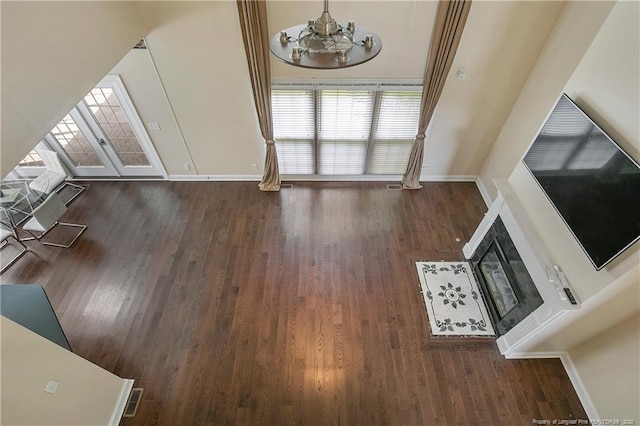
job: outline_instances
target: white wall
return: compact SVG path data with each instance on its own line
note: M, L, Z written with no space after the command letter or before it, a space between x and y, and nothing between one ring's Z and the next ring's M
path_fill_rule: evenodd
M509 172L508 180L551 254L554 262L562 268L583 306L562 319L563 328L533 350L541 352L568 352L585 387L601 418L622 418L629 416L638 419L638 355L637 316L640 309L640 243L634 245L600 271L595 270L564 223L520 160L560 94L564 91L628 152L636 161L640 161L640 134L638 124L640 113L639 81L640 69L640 3L622 1L613 5L601 2L572 3L568 5L514 107L483 170L483 182L488 185L489 179ZM584 49L577 62L574 49ZM590 37L588 42L575 36Z
M423 178L428 179L456 176L477 176L516 97L525 81L563 6L562 2L552 1L514 2L473 2L457 54L442 94L426 140ZM365 2L336 1L330 3L331 15L341 23L353 19L356 23L374 31L381 37L383 44L382 52L373 60L365 64L341 70L309 70L286 65L273 56L271 60L273 78L282 80L345 79L423 79L429 46L437 5L436 1L381 1ZM277 1L268 3L269 27L274 35L277 31L319 16L321 11L320 2L295 2ZM463 81L456 79L455 72L460 67L465 68L467 78Z
M472 4L471 11L450 73L436 110L426 143L424 164L429 168L423 170L423 176L437 176L465 175L474 177L478 175L512 107L540 53L564 6L563 2L516 1L506 2L479 1ZM460 67L465 70L466 78L460 81L455 74Z
M637 424L640 414L640 314L636 314L601 334L572 349L569 354L594 404L597 408L599 417L603 419L634 419Z
M204 2L141 2L141 8L151 29L146 39L174 112L198 173L206 175L245 175L258 173L251 168L251 164L262 164L263 141L259 133L242 39L239 26L236 3L231 1L208 1ZM185 160L181 158L179 163L172 163L165 151L160 154L165 161L165 166L171 173L181 168ZM140 113L149 116L153 115L141 108Z
M150 50L144 49L133 49L108 73L120 76L133 103L141 119L166 170L169 175L193 175L197 172L172 110L170 103L165 93L160 79L154 65ZM157 123L161 126L159 130L149 128L148 123ZM185 163L189 166L188 170L184 168Z
M497 191L493 183L494 178L508 178L527 150L562 91L607 17L615 1L584 2L580 1L569 1L565 6L538 59L512 108L493 145L490 153L481 169L479 176L482 188L491 199L495 198Z
M7 425L108 425L124 391L125 381L82 358L2 316L0 324L2 330L1 339L1 365L2 369L1 386L1 424ZM54 395L43 391L49 380L57 381L60 385Z
M432 1L350 1L339 0L328 3L333 18L343 24L350 20L354 20L356 25L370 29L381 38L383 47L379 55L365 64L338 70L311 70L287 65L271 55L272 78L278 79L422 79L423 77L437 3ZM293 26L306 23L310 19L317 19L322 12L322 1L268 1L267 5L268 23L270 34L275 35L281 30Z
M0 176L5 176L59 121L126 53L146 32L137 3L104 1L88 2L20 2L4 1L0 3L1 13L2 86L1 101L2 113Z
M209 175L233 177L261 176L264 148L258 129L235 1L228 0L196 2L142 2L139 6L145 25L140 25L137 6L127 2L67 3L32 3L11 7L7 26L3 25L3 43L17 60L3 61L2 71L17 81L10 99L28 98L30 103L19 109L36 112L28 115L14 111L2 117L16 135L4 140L24 140L23 144L11 143L8 150L3 147L3 167L10 168L106 73L120 74L144 123L157 122L162 127L160 131L147 130L169 175ZM427 141L424 173L427 178L477 175L513 103L563 6L563 2L514 2L477 2L473 4L452 72L446 85ZM285 65L272 56L272 75L275 80L354 79L396 80L401 78L422 81L437 2L429 1L333 1L330 5L333 16L342 21L352 19L378 33L383 38L383 50L379 56L367 64L342 70L307 70ZM317 1L299 2L270 1L267 5L270 31L274 34L283 28L303 22L321 13L322 3ZM30 90L31 70L40 65L42 58L53 60L55 75L40 66L37 79L56 89ZM151 29L146 35L149 51L131 51L130 47L143 35L140 26ZM457 67L466 68L467 80L461 81L454 77ZM39 15L54 16L57 27L51 28ZM84 28L94 22L105 23L91 32ZM48 37L45 51L38 46L45 33ZM109 26L109 20L117 18L118 23ZM126 52L124 59L113 67Z
M638 130L638 118L640 114L640 89L638 79L640 72L640 31L638 18L640 2L618 2L591 46L565 86L564 91L592 116L599 126L612 135L621 146L640 163L640 134ZM593 296L633 267L637 266L640 258L640 244L635 244L622 255L599 272L593 268L569 230L520 161L508 180L526 210L534 213L533 222L557 264L561 266L580 299L584 301Z
M144 122L159 122L163 130L149 132L169 175L191 174L240 177L261 174L264 151L256 119L235 1L213 2L144 2L140 7L151 30L146 38L159 75L155 77L152 63L143 53L131 51L112 72L121 75ZM454 68L442 95L427 144L425 175L434 176L476 176L489 150L563 6L561 2L478 2L473 4ZM437 2L424 1L333 1L330 5L333 16L342 21L355 18L356 23L376 31L383 39L382 53L369 63L341 70L311 70L288 66L271 56L272 75L275 81L290 80L422 80ZM316 1L302 2L271 1L267 3L270 32L276 34L280 29L304 22L320 14L322 4ZM454 75L458 65L466 68L468 78L464 81L457 80ZM194 162L192 171L185 171L183 165L189 163L189 151ZM178 123L172 123L169 105L173 108ZM251 170L251 164L258 164L259 171ZM162 92L161 81L168 95Z

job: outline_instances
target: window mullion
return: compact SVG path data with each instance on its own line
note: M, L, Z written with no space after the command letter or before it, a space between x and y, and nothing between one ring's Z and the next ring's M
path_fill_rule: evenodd
M314 155L314 173L315 175L319 174L319 159L320 151L318 139L318 127L320 118L319 117L319 111L320 109L318 104L319 102L318 87L316 86L312 89L312 94L314 121L313 149Z
M374 140L377 124L379 113L380 105L382 97L380 91L376 90L373 95L374 95L374 100L373 107L371 124L367 143L365 163L364 164L364 175L368 174L369 167L369 163L373 149Z

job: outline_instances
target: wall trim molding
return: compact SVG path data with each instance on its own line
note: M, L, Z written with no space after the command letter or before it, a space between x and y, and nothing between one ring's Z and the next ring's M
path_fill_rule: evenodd
M582 404L589 419L600 419L598 412L585 386L573 361L569 353L561 351L555 352L534 352L512 353L505 357L508 359L522 359L545 358L559 358Z
M474 182L479 178L474 175L422 175L420 179L421 182Z
M108 424L114 426L118 426L119 424L127 404L129 396L134 384L134 379L122 379L123 382L120 394L117 401Z
M281 175L281 180L284 182L298 181L303 182L307 181L348 182L395 182L400 183L403 175L333 175L329 176L317 175ZM170 181L260 181L263 175L220 175L216 174L206 175L196 175L194 174L184 175L173 174L168 176ZM478 178L473 175L422 175L420 181L423 182L477 182Z
M259 182L263 176L260 175L169 175L169 180L172 181L254 181Z
M560 358L579 398L587 414L590 419L600 419L600 416L585 386L573 361L568 352L563 352Z
M474 180L479 191L484 201L488 208L492 203L493 201L490 196L484 184L478 175Z

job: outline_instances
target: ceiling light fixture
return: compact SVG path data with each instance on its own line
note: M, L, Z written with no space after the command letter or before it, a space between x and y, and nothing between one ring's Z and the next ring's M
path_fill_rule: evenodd
M270 50L278 58L288 64L305 68L322 69L338 69L358 65L373 59L381 51L382 45L381 39L374 33L362 27L356 28L354 21L349 21L347 26L339 25L329 12L328 0L324 0L324 10L318 19L310 19L307 24L291 27L279 32L270 40Z

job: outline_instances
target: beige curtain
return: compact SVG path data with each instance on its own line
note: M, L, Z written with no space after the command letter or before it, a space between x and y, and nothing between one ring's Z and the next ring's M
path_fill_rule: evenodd
M443 89L448 74L457 50L471 5L471 0L440 0L438 7L436 20L434 26L425 72L418 133L414 142L406 172L402 180L403 189L418 189L422 188L419 182L423 160L425 133Z
M269 57L269 37L267 25L267 14L265 0L237 0L238 12L252 86L255 104L261 132L266 142L266 156L264 174L259 186L262 191L280 191L280 180L275 142L273 138L273 129L271 109L271 83Z

